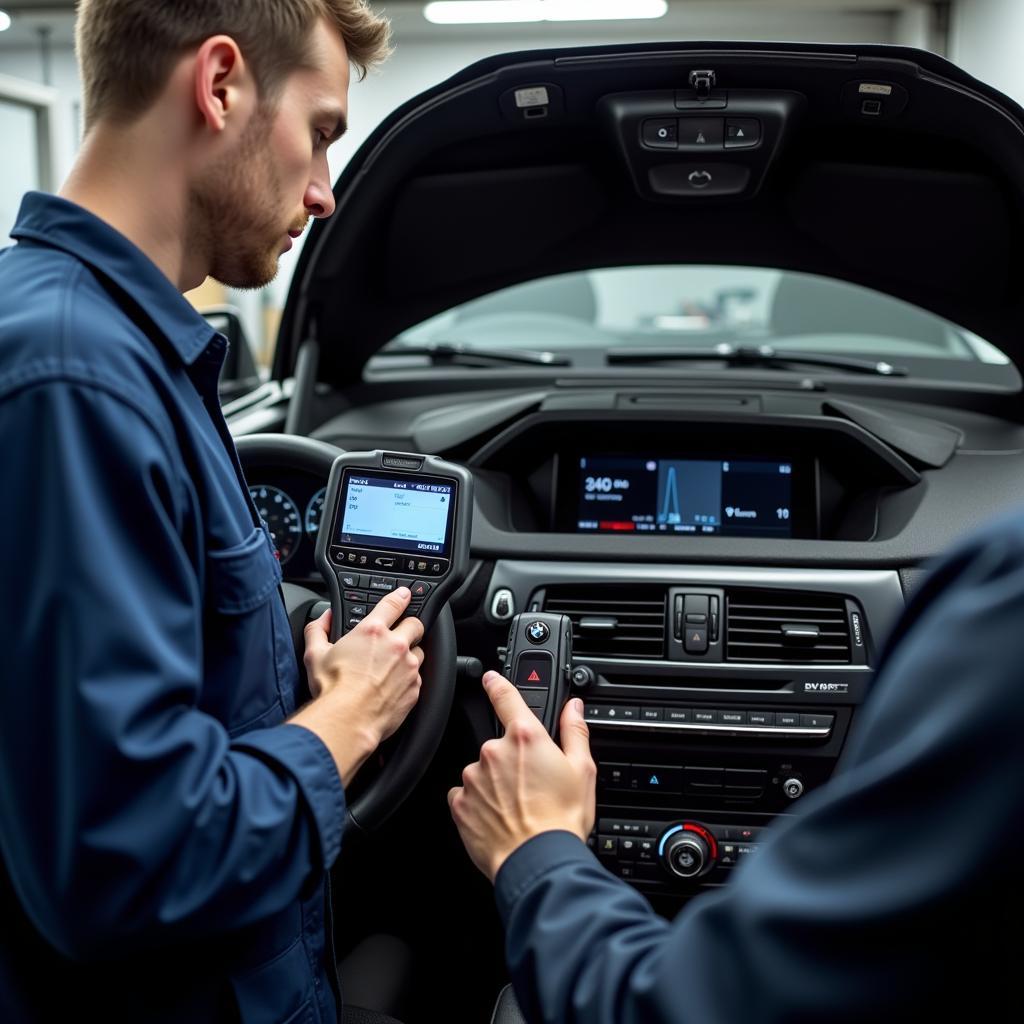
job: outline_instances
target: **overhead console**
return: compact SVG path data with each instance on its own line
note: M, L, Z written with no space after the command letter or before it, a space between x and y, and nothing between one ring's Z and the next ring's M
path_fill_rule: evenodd
M598 109L613 132L640 195L648 199L689 201L712 198L754 196L806 101L800 93L717 89L715 70L697 70L689 74L691 89L653 92L622 93L603 97Z

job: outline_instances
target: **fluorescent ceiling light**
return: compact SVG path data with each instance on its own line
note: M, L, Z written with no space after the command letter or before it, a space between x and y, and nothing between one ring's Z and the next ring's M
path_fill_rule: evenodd
M660 18L668 12L667 0L441 0L425 4L424 17L434 24L487 24L556 21L634 20Z
M544 20L551 21L616 20L649 19L664 17L668 10L667 0L544 0L543 6L546 12Z
M541 21L542 17L539 3L526 0L449 0L449 2L435 2L427 3L424 9L424 15L427 20L436 24L471 24L533 22Z
M0 33L10 28L12 22L9 14L2 10L0 10Z

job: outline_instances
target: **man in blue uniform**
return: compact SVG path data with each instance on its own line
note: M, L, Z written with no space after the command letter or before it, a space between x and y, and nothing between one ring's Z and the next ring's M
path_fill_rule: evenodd
M421 624L412 618L395 625L409 600L408 590L388 597L344 641L329 644L327 617L306 628L306 664L313 701L296 708L298 674L272 540L252 505L218 401L217 384L226 344L181 296L210 275L238 288L264 285L310 217L329 217L334 207L325 150L344 129L350 61L363 68L386 54L388 27L359 0L200 0L165 5L145 0L84 0L77 25L87 130L79 160L60 196L27 195L0 266L0 491L4 496L0 639L5 664L0 679L0 1020L69 1020L72 1013L112 1021L334 1021L339 1009L326 934L325 875L340 851L347 784L378 743L399 727L418 697Z
M492 672L483 682L507 733L487 743L448 798L454 818L473 861L495 884L514 989L529 1020L594 1024L731 1024L995 1019L1018 1002L1016 967L1021 901L1018 859L1024 811L1024 519L1020 514L983 531L937 568L898 626L834 780L801 800L797 814L768 832L757 856L737 869L726 887L694 899L671 923L655 914L641 894L603 869L584 844L594 822L595 769L578 700L569 702L561 718L562 749L553 744L512 685Z

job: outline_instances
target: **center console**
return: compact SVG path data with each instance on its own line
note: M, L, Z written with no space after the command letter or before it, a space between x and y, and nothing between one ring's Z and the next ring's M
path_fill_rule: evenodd
M498 561L492 578L487 613L494 623L522 610L567 615L573 623L572 686L584 702L598 771L597 822L590 846L608 867L645 891L685 897L705 885L722 882L736 865L756 853L764 829L832 775L857 712L870 687L878 645L904 608L896 572L629 564Z

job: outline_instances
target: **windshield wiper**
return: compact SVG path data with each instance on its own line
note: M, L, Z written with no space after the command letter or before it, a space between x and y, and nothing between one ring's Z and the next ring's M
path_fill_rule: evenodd
M570 360L548 351L494 349L483 351L463 346L443 343L420 346L399 346L382 350L373 357L424 356L430 359L432 365L451 365L484 367L497 365L570 366Z
M786 369L795 363L890 377L907 375L907 369L884 361L875 361L850 357L823 355L775 348L769 345L751 346L735 346L728 344L721 344L711 348L704 349L671 347L653 348L611 348L606 353L607 364L639 364L666 361L720 361L732 366L744 366Z

